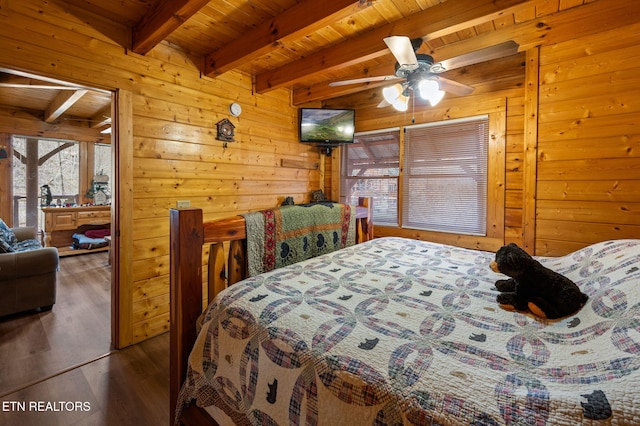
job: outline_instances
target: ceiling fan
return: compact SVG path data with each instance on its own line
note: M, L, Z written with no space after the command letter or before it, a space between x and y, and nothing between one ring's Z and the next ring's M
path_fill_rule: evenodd
M422 43L422 38L412 39L405 36L391 36L383 39L385 43L397 61L394 75L377 76L333 82L328 85L337 86L377 81L404 79L404 81L382 89L384 99L377 107L392 105L399 111L406 111L411 92L430 102L432 106L436 105L443 97L446 92L462 96L470 94L474 91L473 87L436 75L443 72L470 65L516 54L519 45L511 40L497 45L481 49L436 63L431 55L416 53Z

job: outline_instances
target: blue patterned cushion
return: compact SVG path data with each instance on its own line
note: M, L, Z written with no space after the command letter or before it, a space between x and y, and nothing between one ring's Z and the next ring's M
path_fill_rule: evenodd
M10 253L14 251L13 247L9 244L0 236L0 253Z
M17 238L15 234L11 228L7 226L5 222L1 219L0 220L0 238L1 238L6 242L11 245L17 243Z
M12 248L13 248L15 252L20 252L42 248L41 244L38 240L34 239L28 239L15 243L17 244L14 244Z

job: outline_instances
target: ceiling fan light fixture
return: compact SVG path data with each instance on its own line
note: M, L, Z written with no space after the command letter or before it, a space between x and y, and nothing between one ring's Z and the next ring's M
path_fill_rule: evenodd
M403 94L399 95L393 103L392 101L392 106L397 110L402 112L407 111L408 107L408 105L409 97Z
M402 94L403 90L401 84L396 84L392 86L385 87L382 92L383 93L383 97L389 104L393 104Z
M425 100L428 100L431 106L435 106L444 96L445 92L439 89L439 85L436 81L429 79L424 79L420 81L418 86L420 97Z
M418 88L421 98L425 100L429 100L433 96L439 91L439 85L434 80L428 79L424 79L419 82Z
M434 93L430 99L429 100L429 104L430 102L431 106L435 106L441 101L445 94L445 92L441 90L438 90L435 94Z

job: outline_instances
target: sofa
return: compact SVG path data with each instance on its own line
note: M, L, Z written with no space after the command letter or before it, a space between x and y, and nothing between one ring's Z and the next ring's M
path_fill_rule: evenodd
M0 218L0 317L26 311L37 309L44 311L51 310L56 300L57 273L59 268L59 258L57 249L53 247L43 247L36 237L36 232L34 227L10 228Z

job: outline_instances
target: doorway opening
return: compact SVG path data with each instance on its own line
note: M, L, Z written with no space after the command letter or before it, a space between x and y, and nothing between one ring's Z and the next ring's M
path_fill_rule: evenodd
M118 321L112 317L111 293L115 290L109 246L99 249L78 247L74 234L101 229L109 234L112 226L111 211L116 201L110 198L116 187L114 156L116 140L112 141L111 133L114 93L19 71L0 68L0 110L14 119L11 125L0 129L0 147L5 155L0 163L0 217L12 227L29 226L35 227L43 244L58 247L60 258L56 302L50 312L28 312L0 318L0 353L12 353L0 370L4 379L0 391L0 397L106 355L112 350L112 331ZM51 217L73 218L67 223L60 222L51 229Z

